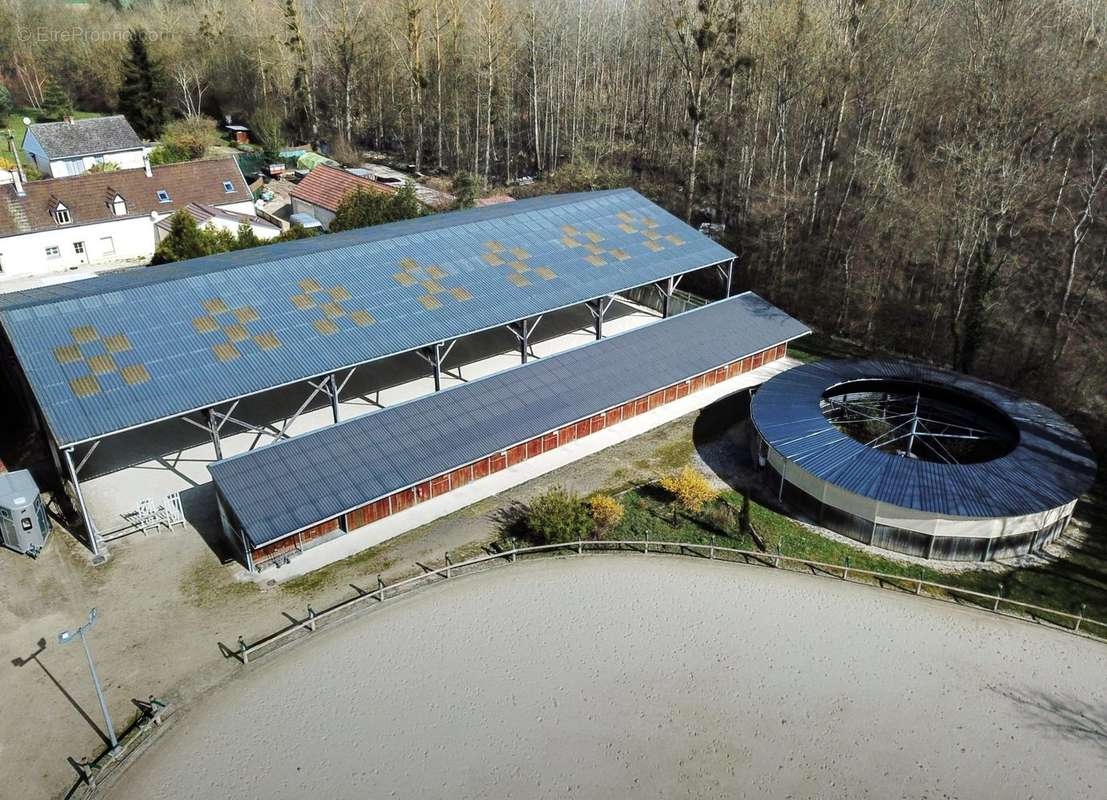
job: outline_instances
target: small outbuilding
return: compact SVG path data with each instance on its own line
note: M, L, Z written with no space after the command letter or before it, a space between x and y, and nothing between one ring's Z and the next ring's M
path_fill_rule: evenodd
M0 474L0 541L5 546L20 553L35 556L41 551L52 526L42 503L38 488L30 472L25 469L16 472Z

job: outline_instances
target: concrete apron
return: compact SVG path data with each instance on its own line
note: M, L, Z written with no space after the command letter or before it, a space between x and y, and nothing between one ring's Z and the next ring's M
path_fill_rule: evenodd
M703 408L727 396L760 384L777 374L798 365L798 360L787 357L686 396L545 453L525 460L514 466L428 500L378 521L310 548L292 558L288 564L250 575L255 580L280 582L300 576L427 524L435 520L536 478Z

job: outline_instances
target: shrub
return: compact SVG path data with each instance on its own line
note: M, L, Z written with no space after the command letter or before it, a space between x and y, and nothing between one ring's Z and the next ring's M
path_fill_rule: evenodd
M162 144L152 150L149 155L150 163L154 166L182 162L190 160L188 153L176 145L170 144Z
M116 172L119 170L119 166L112 162L105 161L91 166L88 170L89 173L107 173Z
M609 495L603 494L598 494L589 499L588 506L595 529L595 533L598 538L605 538L622 521L625 511L624 506L617 500Z
M549 544L575 541L592 537L593 521L584 502L576 495L560 487L554 487L534 500L530 505L527 515L527 529L530 536L537 544Z
M711 502L718 496L718 492L702 474L690 467L685 466L680 472L673 475L667 476L660 481L661 487L673 496L673 521L676 522L678 508L683 508L686 512L694 514L699 512L705 504Z
M221 143L217 123L214 119L201 116L193 116L171 122L165 127L161 140L161 146L172 148L177 152L185 154L185 158L180 160L195 160L203 157L208 148Z

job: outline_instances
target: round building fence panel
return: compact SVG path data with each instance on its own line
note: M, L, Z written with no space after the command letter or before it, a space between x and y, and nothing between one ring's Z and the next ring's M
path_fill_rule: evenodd
M862 543L923 558L965 561L1014 557L1040 549L1063 532L1079 497L1092 485L1097 470L1094 456L1082 433L1050 409L996 385L958 373L900 361L852 360L819 362L795 368L768 380L755 395L751 407L752 433L760 463L776 472L779 499L796 513Z

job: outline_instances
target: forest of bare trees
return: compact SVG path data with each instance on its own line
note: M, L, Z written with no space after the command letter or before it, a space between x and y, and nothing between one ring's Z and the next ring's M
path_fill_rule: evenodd
M169 77L166 101L179 114L231 115L271 138L395 152L424 172L472 172L490 185L536 174L538 190L631 184L684 218L725 223L727 244L740 255L741 281L822 330L875 349L905 353L1003 382L1068 411L1103 442L1107 404L1107 9L1103 0L184 0L94 0L86 7L46 0L0 0L1 78L21 103L34 104L50 77L62 84L82 110L114 109L128 28L147 30L151 51Z

